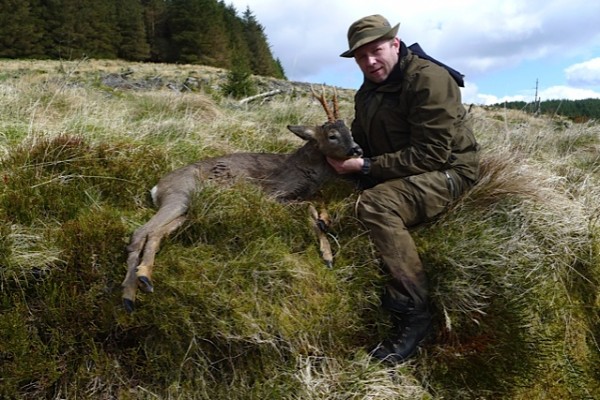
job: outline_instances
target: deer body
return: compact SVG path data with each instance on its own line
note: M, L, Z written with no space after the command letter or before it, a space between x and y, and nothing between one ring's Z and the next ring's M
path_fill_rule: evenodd
M309 198L328 180L337 176L332 167L327 163L326 157L341 159L360 156L363 152L354 141L349 130L341 120L332 121L331 116L328 122L321 126L287 126L291 131L307 142L292 154L254 153L235 153L219 157L204 159L176 170L164 176L152 190L152 197L158 208L157 213L145 224L135 231L128 246L127 273L122 285L124 305L128 311L132 311L137 287L147 292L153 292L151 277L155 254L158 250L162 238L174 231L184 222L194 192L202 189L203 182L210 181L226 184L239 179L245 179L259 186L269 195L280 201L302 200Z

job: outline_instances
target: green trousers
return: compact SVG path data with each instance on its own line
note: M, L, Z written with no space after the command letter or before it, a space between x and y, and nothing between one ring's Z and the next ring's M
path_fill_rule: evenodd
M418 308L427 307L428 295L427 278L415 244L408 229L421 223L429 221L443 212L455 199L472 185L470 181L451 171L435 171L387 181L362 191L357 203L357 215L370 232L371 238L382 259L386 271L390 279L386 287L386 294L396 310L410 305Z

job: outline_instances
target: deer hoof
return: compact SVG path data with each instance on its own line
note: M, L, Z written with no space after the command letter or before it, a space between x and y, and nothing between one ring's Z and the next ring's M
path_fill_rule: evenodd
M138 279L140 289L147 293L152 293L154 290L154 288L151 281L148 277L144 276L139 276Z
M317 226L321 231L321 232L326 233L328 232L329 224L324 220L319 218L316 222Z
M124 298L123 301L123 305L127 313L131 314L134 310L135 308L134 303L132 300Z

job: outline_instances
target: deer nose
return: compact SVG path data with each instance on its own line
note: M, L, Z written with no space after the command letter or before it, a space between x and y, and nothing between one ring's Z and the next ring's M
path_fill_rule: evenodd
M364 153L360 147L360 146L356 146L352 148L351 148L347 155L351 157L360 156Z

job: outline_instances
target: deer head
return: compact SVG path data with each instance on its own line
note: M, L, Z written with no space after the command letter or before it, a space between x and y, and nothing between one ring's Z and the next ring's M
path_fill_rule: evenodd
M345 124L343 120L339 118L339 109L336 91L332 98L333 110L330 109L324 93L324 88L319 96L311 85L312 95L320 102L327 116L327 122L319 126L298 126L288 125L288 129L304 140L315 142L321 152L326 156L338 159L344 159L361 156L363 153L359 145L355 143L350 130Z

